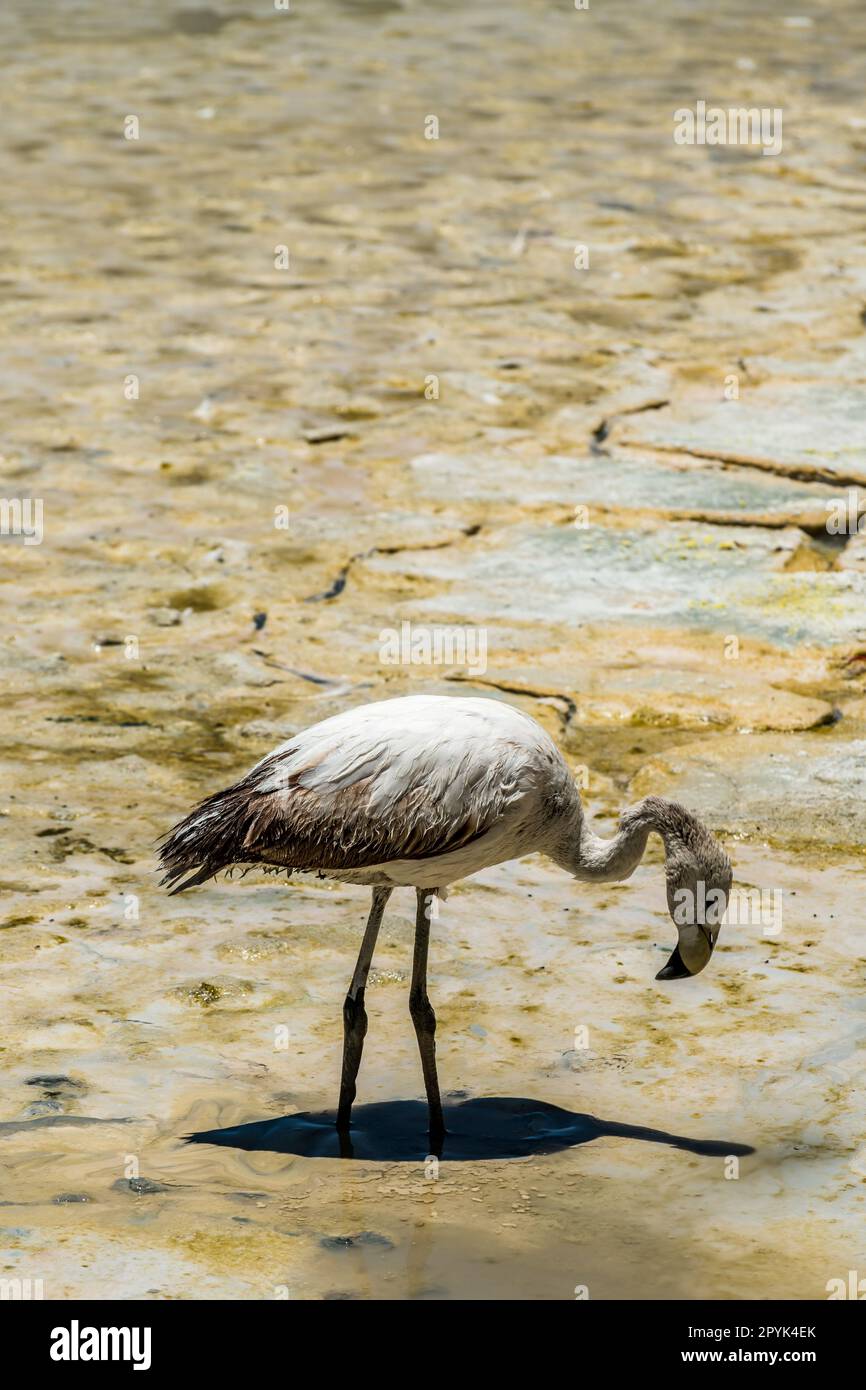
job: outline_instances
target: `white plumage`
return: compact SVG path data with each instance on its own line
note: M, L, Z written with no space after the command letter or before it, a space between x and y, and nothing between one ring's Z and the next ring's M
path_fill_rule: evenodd
M553 741L535 721L505 703L490 699L413 696L365 705L330 718L287 741L256 766L264 774L258 791L270 794L287 812L295 786L313 793L328 824L345 827L341 845L373 845L382 856L379 863L354 867L348 863L321 871L346 882L440 888L483 868L546 846L552 827L552 796L560 794L559 813L576 804L572 779ZM363 786L365 795L359 805L356 788Z

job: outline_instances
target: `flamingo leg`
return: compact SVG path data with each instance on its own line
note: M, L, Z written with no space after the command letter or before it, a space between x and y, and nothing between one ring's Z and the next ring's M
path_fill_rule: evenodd
M344 1032L344 1043L341 1082L337 1119L337 1130L349 1131L351 1110L356 1094L356 1079L360 1065L368 1021L364 1006L365 988L385 907L393 889L389 887L377 887L373 889L371 908L352 980L343 1006Z
M416 889L417 900L416 929L410 997L410 1011L417 1036L428 1103L430 1136L435 1139L441 1137L445 1131L435 1057L435 1040L436 1018L427 994L427 965L430 927L429 910L435 895L435 890Z

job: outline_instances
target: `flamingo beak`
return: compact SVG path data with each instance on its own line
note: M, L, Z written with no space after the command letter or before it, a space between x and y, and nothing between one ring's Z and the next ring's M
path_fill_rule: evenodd
M679 939L667 963L656 975L656 980L669 980L690 977L696 975L702 971L712 956L715 944L715 936L709 928L699 925L690 925L679 928Z
M667 980L688 977L691 973L685 966L677 944L665 966L656 974L656 980Z

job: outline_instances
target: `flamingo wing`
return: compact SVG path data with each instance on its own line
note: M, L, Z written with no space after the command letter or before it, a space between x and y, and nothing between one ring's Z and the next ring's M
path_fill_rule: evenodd
M311 727L272 752L238 782L201 803L170 834L159 851L166 885L192 873L173 893L198 884L233 863L280 863L291 869L337 871L441 855L460 848L492 829L534 786L534 760L527 756L532 742L513 735L539 727L515 710L507 712L522 724L485 715L484 707L504 708L495 701L462 701L413 697L360 707ZM470 705L483 707L468 713L455 707Z

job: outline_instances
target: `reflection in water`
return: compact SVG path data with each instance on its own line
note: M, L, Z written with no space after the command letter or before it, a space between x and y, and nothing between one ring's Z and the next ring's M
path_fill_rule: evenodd
M692 1139L645 1127L606 1121L531 1099L484 1097L443 1105L447 1134L432 1149L427 1131L428 1107L421 1101L391 1101L354 1107L350 1136L339 1136L335 1126L336 1111L308 1112L189 1135L190 1142L324 1158L344 1157L380 1161L422 1161L431 1154L452 1161L498 1160L550 1153L604 1137L621 1137L665 1144L697 1154L711 1156L745 1155L754 1151L750 1146L726 1141Z

